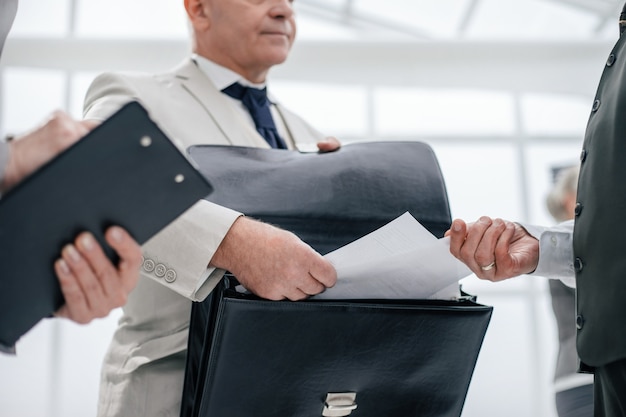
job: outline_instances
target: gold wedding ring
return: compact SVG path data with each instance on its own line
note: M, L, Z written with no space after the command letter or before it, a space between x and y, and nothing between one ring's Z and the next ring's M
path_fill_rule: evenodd
M494 268L495 266L495 261L494 261L488 265L484 266L481 266L481 269L484 271L488 271Z

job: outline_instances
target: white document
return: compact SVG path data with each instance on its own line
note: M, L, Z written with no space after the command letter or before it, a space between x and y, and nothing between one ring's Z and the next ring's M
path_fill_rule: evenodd
M314 297L328 299L423 299L427 298L448 299L459 297L458 280L472 273L466 266L451 255L449 251L449 238L438 239L429 232L414 218L407 212L381 228L345 246L325 255L337 270L338 278L337 285Z

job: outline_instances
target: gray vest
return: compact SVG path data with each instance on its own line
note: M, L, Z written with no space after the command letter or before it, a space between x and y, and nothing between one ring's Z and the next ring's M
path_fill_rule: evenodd
M626 357L626 220L626 109L626 35L622 35L608 57L592 108L582 148L573 245L574 249L577 289L577 347L580 358L587 365L600 366Z

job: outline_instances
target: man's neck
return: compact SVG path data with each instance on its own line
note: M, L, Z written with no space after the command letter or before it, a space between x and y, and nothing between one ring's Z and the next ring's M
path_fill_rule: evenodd
M253 84L263 84L266 82L266 78L269 71L270 70L266 68L262 69L250 69L244 68L238 65L231 60L212 56L205 54L194 52L198 55L218 65L228 69L238 74L250 83Z
M203 56L194 54L192 58L194 59L202 72L206 74L216 87L221 90L236 82L238 82L244 85L261 89L265 87L265 83L253 83L238 73L228 68L210 60Z

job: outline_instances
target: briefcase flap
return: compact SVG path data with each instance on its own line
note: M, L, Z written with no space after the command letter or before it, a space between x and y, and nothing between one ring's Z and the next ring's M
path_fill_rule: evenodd
M200 403L196 405L199 417L250 417L348 415L359 417L401 416L431 417L460 416L478 354L493 310L469 300L451 301L428 300L384 301L269 301L227 292L219 302L217 320L205 343L211 351L201 369L206 374ZM333 409L340 414L328 414L328 394L344 394L353 399Z
M323 255L369 233L408 211L435 236L441 237L449 227L451 218L445 184L435 155L427 144L419 142L370 142L349 144L332 153L303 153L295 151L214 145L191 146L187 152L214 187L214 191L206 200L240 211L247 215L279 226L294 233Z

